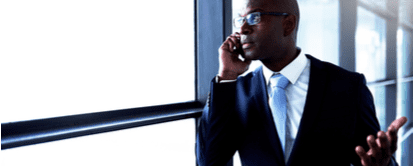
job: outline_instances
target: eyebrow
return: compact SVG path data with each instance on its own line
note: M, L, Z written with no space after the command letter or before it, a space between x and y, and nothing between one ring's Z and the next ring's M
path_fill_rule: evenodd
M261 11L265 11L260 8L256 8L256 9L250 11L245 15L247 15L254 12ZM238 16L241 17L241 15L242 14L238 13Z

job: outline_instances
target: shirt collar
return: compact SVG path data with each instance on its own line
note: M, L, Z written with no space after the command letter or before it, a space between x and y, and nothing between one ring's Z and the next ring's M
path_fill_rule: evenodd
M277 74L280 73L284 76L289 80L291 84L295 84L301 74L304 70L308 62L307 58L306 57L302 51L300 51L299 55L290 63L286 66L279 72L274 72L269 69L264 65L262 65L263 67L263 73L267 86L269 83L270 78L273 74Z

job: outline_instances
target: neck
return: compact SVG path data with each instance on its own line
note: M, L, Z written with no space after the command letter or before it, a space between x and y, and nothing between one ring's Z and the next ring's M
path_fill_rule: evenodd
M300 54L301 50L299 48L295 48L291 50L293 51L287 51L285 55L280 58L269 59L265 60L261 60L262 63L269 69L275 72L279 72L281 70L295 59Z

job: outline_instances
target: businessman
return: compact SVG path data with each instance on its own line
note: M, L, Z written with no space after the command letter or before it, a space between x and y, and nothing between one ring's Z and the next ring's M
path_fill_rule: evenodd
M365 79L363 75L345 70L329 63L323 62L309 55L305 55L296 44L299 16L299 10L296 0L243 0L243 8L240 12L239 18L234 19L234 26L239 27L240 31L229 36L223 43L219 49L219 57L220 61L218 75L212 79L210 95L199 123L198 127L196 151L197 163L202 166L217 165L225 165L238 150L243 165L253 166L268 165L288 166L299 165L371 165L377 165L384 166L397 164L392 156L397 148L397 130L406 123L407 118L403 117L396 120L390 125L387 132L380 131L371 94L365 84ZM258 60L262 62L263 66L244 76L239 76L246 72L252 60Z

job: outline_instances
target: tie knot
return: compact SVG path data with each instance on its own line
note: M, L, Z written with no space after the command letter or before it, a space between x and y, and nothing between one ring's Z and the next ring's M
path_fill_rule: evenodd
M289 83L289 81L286 77L281 74L276 74L278 75L273 75L270 79L271 84L272 86L276 85L275 86L280 88L285 89L286 87Z

